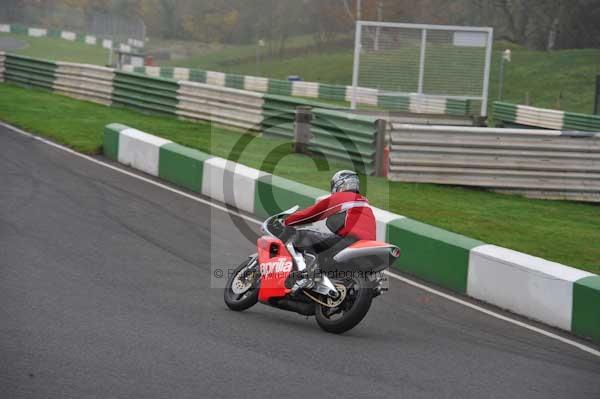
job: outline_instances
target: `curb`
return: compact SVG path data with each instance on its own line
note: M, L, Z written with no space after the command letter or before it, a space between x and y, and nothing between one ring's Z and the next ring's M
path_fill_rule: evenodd
M377 222L377 239L390 242L402 248L402 255L393 267L401 271L409 273L458 293L472 297L515 313L573 333L600 343L600 276L518 252L488 244L373 207ZM118 124L107 125L104 134L104 153L106 157L260 217L264 217L294 205L307 206L329 193L214 156L178 145L170 141Z

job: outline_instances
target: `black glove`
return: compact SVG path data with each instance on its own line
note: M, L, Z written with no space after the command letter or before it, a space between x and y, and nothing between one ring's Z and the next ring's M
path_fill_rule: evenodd
M295 237L296 233L296 229L292 227L288 226L287 226L282 223L282 232L278 235L279 239L285 243L286 242L287 242L294 237Z
M285 225L279 220L276 219L269 222L268 228L271 233L277 237L278 237L282 234L285 229Z

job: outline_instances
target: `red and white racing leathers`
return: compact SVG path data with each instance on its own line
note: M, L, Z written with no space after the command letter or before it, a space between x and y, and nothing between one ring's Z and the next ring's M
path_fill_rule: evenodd
M299 211L287 217L284 223L288 226L307 224L326 219L332 216L345 212L345 220L343 226L333 233L343 237L350 237L360 240L376 240L376 221L373 213L366 198L359 194L354 192L337 192L319 201L314 205Z

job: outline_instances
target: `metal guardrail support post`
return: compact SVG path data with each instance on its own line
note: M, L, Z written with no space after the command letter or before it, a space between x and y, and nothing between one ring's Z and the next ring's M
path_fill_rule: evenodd
M594 114L599 115L600 115L600 75L597 75L596 80L596 86L595 101Z
M375 162L375 175L383 177L387 176L388 151L386 149L387 125L387 121L383 119L378 119L375 123L376 130L375 139L376 143Z
M307 106L298 106L296 109L295 117L293 151L297 153L306 153L308 149L308 145L313 136L311 132L312 108Z

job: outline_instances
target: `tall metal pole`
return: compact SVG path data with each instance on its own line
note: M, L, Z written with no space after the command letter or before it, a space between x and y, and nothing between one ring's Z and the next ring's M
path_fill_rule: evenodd
M420 53L419 70L418 93L423 95L424 85L424 75L425 57L426 53L427 35L427 30L422 28L421 44Z
M487 117L487 112L489 89L489 78L491 66L492 53L493 41L493 28L489 28L488 33L488 37L486 53L486 62L484 72L483 96L482 100L481 111L481 116Z
M498 100L501 101L502 101L503 95L503 90L504 70L504 66L505 60L503 56L501 59L500 71L499 82L499 91Z
M381 27L380 29L379 25L376 29L376 34L375 39L374 50L377 51L379 50L380 32ZM378 4L377 9L378 21L382 23L383 13L383 5L381 1L379 1Z
M351 105L351 109L355 110L357 103L357 90L359 74L359 67L361 51L362 39L361 41L362 29L362 24L360 21L356 23L355 42L354 58L353 73L352 90Z
M362 19L362 13L361 0L357 0L356 7L356 20L359 21Z
M260 48L257 44L256 51L256 63L255 72L256 76L260 76L260 69L259 64L260 66L260 61L259 56L260 58L259 50Z
M260 39L257 44L256 51L256 76L260 76L260 72L261 54L261 48L265 46L264 40Z

